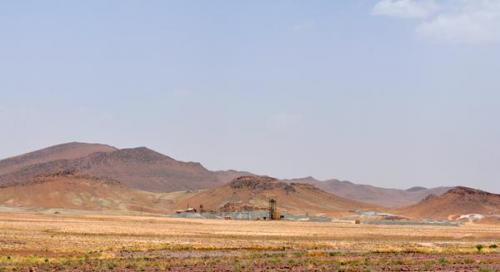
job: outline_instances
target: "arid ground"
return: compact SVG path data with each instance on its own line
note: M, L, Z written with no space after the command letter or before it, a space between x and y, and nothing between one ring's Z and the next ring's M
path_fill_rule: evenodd
M500 267L500 252L497 247L500 242L500 227L495 225L466 225L458 227L357 225L346 223L287 222L178 219L142 216L96 215L69 213L53 214L6 212L0 214L0 271L199 271L374 271L436 271L498 271Z

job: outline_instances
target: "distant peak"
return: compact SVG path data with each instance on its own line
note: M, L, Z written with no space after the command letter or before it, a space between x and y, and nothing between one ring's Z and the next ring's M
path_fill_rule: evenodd
M240 176L242 177L235 178L229 185L231 188L236 189L262 190L283 189L287 191L295 191L292 185L280 181L275 178L264 176Z
M427 190L427 188L425 187L419 186L416 186L406 189L407 192L415 192Z
M479 195L492 194L490 193L476 189L471 188L462 186L457 186L448 191L446 194L452 194L467 195L471 195L475 194Z
M73 159L86 156L98 152L112 152L118 150L114 147L107 145L76 142L69 142L61 144L54 145L12 157L0 161L0 165L15 165L15 168L21 168L29 164L49 161L59 159Z
M312 176L308 176L306 177L298 179L300 180L304 180L315 181L319 181L319 180Z
M289 182L293 182L291 183L295 182L299 183L304 182L318 182L320 181L315 178L311 176L306 176L308 177L297 178L286 180Z
M67 145L65 146L78 145L93 145L92 143L88 143L75 141L70 141L72 142L68 142L60 144L58 145L62 146Z
M70 142L54 145L47 148L70 148L74 147L91 146L99 146L106 147L106 148L118 150L118 149L112 146L104 144L96 143L89 143L73 141L71 142Z
M303 179L307 179L316 180L313 176L309 176L302 178Z

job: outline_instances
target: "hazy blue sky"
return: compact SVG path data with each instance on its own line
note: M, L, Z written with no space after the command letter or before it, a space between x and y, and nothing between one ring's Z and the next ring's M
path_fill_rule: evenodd
M500 0L440 0L251 1L33 1L14 0L0 2L0 157L7 157L62 142L76 141L105 143L119 147L146 146L181 160L201 162L210 169L239 169L284 178L312 176L322 179L337 178L373 185L404 188L411 186L464 185L500 192L500 16Z

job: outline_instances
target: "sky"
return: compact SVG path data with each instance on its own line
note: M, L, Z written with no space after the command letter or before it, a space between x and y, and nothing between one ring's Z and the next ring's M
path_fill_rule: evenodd
M419 0L207 1L134 1L124 0L54 1L0 0L0 159L60 143L75 141L109 144L121 148L145 146L180 160L200 162L210 170L236 169L283 178L312 176L319 179L337 178L358 183L397 188L463 185L500 193L500 0Z

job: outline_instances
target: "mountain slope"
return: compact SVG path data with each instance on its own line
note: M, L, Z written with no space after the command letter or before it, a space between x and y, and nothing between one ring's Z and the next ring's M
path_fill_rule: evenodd
M211 210L222 210L227 203L242 207L258 209L264 209L268 207L268 202L270 198L276 199L278 207L281 211L285 211L296 214L306 214L304 213L339 215L348 214L357 209L377 209L374 205L367 204L347 199L330 194L308 184L290 183L286 183L270 177L247 176L234 179L232 182L223 186L203 191L181 201L177 204L179 208L185 208L186 206L197 207L203 205L204 209Z
M128 212L133 211L153 213L167 213L171 212L174 205L174 200L178 195L160 194L152 193L131 189L115 181L99 179L67 173L41 177L39 177L30 182L19 185L9 186L0 188L0 205L14 207L45 209L57 208L66 209L91 210L124 211Z
M429 189L422 187L415 187L405 190L383 188L369 185L362 185L356 184L346 181L340 181L335 179L324 181L317 180L311 177L306 177L308 178L286 180L286 182L297 182L311 184L325 191L345 198L386 207L403 207L417 203L429 195L440 195L451 189L448 187L440 187Z
M65 159L49 161L25 166L17 171L7 173L0 176L0 185L15 184L31 181L34 177L48 175L60 172L77 172L89 176L116 180L129 187L152 192L168 192L200 189L213 187L226 183L236 176L243 174L245 172L229 171L221 171L213 172L208 170L198 163L188 162L181 162L144 147L139 148L123 149L104 152L99 152L75 159Z
M500 195L465 187L455 187L444 194L440 196L430 195L419 203L399 210L400 213L409 216L417 218L449 219L458 216L468 214L500 215Z
M0 175L4 175L8 173L14 172L28 166L57 160L70 159L75 159L84 157L97 152L110 152L115 151L118 149L107 145L72 142L53 146L26 154L2 160L0 160Z

